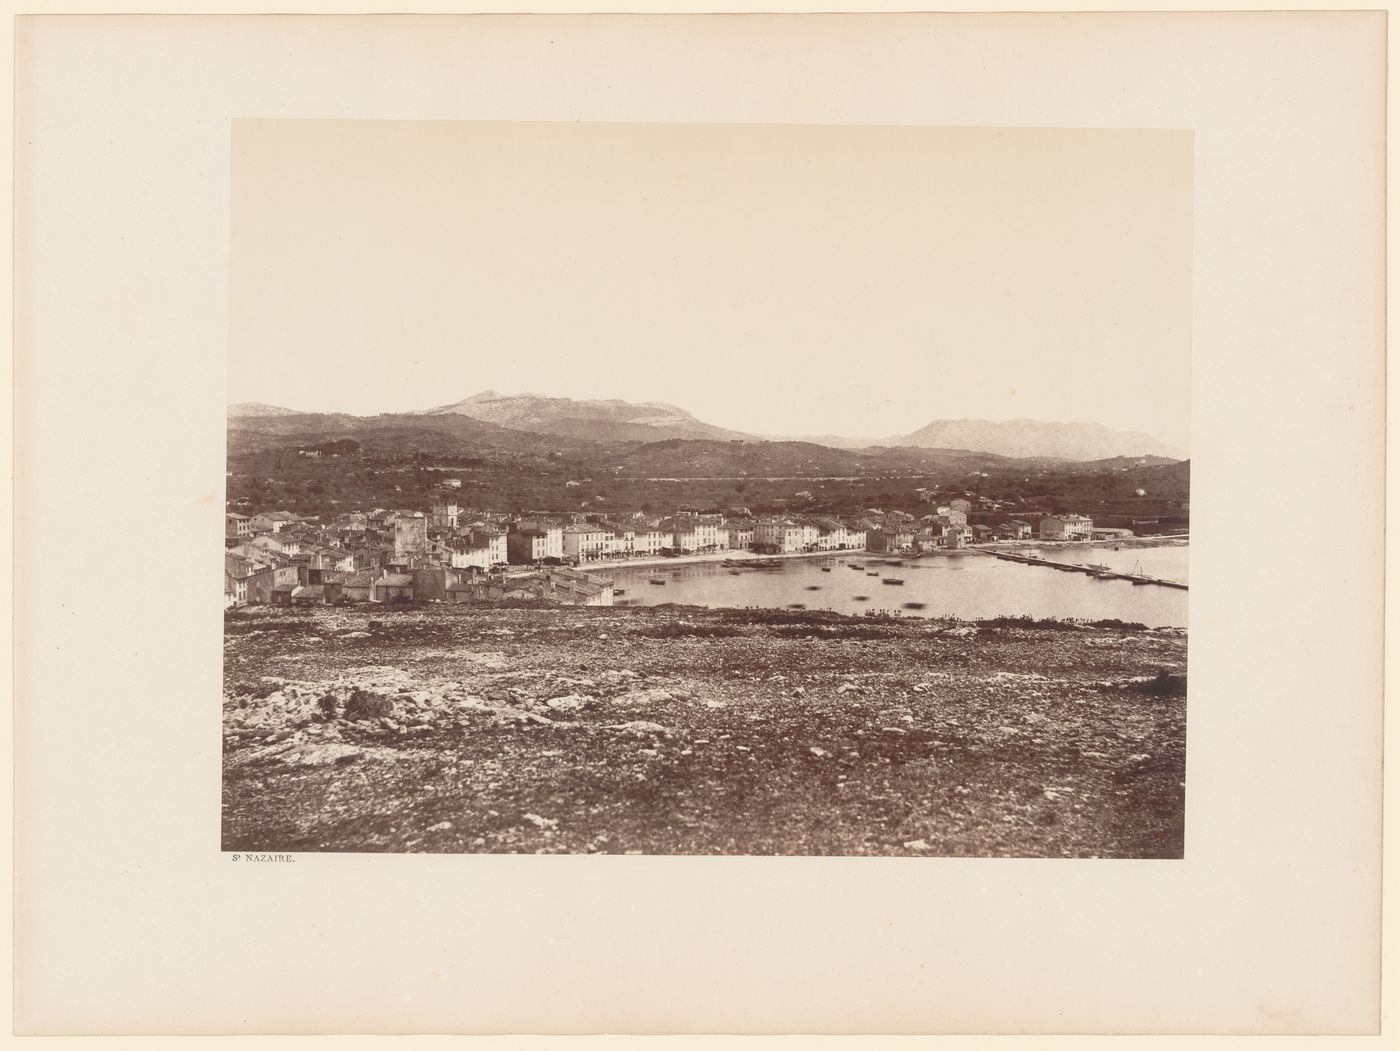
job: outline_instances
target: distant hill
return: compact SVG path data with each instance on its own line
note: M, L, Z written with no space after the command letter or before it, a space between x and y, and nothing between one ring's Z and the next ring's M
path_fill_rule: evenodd
M1144 456L1119 456L1101 460L1086 462L1076 465L1085 469L1094 470L1107 470L1126 471L1138 468L1174 465L1183 462L1178 458L1150 455Z
M456 414L510 428L600 442L621 441L657 441L669 439L698 439L731 440L747 439L751 436L705 423L677 406L661 403L633 403L620 400L580 400L531 394L508 395L492 391L485 391L458 402L427 410L421 415L436 416Z
M897 444L897 440L888 437L874 438L862 438L828 434L816 435L785 436L765 435L764 440L775 442L789 442L815 444L837 449L860 449Z
M1015 458L1035 457L1076 461L1097 461L1119 457L1140 458L1152 456L1181 460L1186 453L1144 433L1117 431L1099 424L1045 422L1021 418L1002 422L982 420L938 420L896 440L899 444L924 448L971 450Z
M408 449L440 454L457 454L489 449L510 453L546 455L562 445L556 437L516 430L461 415L427 416L419 414L388 414L364 417L345 414L304 414L229 417L227 426L230 452L248 452L352 438L363 443L367 452L390 452ZM593 449L592 443L576 441L567 444L579 453Z
M876 475L886 471L946 470L950 471L989 470L1005 466L1008 461L992 455L954 451L871 447L859 450L838 448L800 441L742 442L682 439L648 443L618 451L617 459L621 469L629 473L674 477L737 476L766 477L855 476Z
M288 409L259 402L242 402L227 406L227 416L232 417L250 417L254 418L287 416L298 415L297 410Z

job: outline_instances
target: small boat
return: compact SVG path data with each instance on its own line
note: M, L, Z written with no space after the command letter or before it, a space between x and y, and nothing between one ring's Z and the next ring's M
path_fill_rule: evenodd
M668 582L663 578L649 578L649 583L653 585L664 585Z
M821 587L817 585L809 585L805 587L805 590L812 591L821 590Z
M626 595L626 590L619 588L614 588L614 596L621 596Z
M820 567L822 572L832 572L832 567Z
M885 560L885 565L899 566L904 564L903 560Z
M730 575L743 575L739 569L730 569L729 571Z
M861 595L857 595L853 597L854 601L864 602L869 600L869 596Z
M867 571L866 576L878 576L880 572L876 571Z
M801 603L792 603L788 604L787 608L792 609L804 609L806 608L805 604Z
M922 602L907 602L902 604L904 609L917 610L922 610L926 608L927 604Z
M888 585L898 585L902 586L905 582L902 578L882 578L882 583Z
M863 564L855 563L850 563L849 568L853 569L858 571L864 568Z

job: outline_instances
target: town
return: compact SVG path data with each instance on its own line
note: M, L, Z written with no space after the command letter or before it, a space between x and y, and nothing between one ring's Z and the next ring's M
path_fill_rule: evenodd
M870 509L859 515L752 515L746 507L719 513L682 511L663 517L639 511L623 516L569 512L515 514L467 509L447 497L431 504L430 511L373 509L324 519L277 509L248 515L230 511L225 516L224 606L418 602L474 603L532 601L566 605L613 605L613 581L595 571L602 566L642 565L675 559L792 557L837 552L868 552L907 556L962 549L1003 541L1068 542L1127 538L1157 526L1153 518L1128 526L1097 526L1087 515L1035 512L1005 518L995 500L956 497L924 514Z

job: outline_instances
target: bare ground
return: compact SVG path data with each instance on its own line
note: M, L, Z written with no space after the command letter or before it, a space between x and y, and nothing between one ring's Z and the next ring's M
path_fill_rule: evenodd
M226 616L223 846L229 851L262 851L1180 857L1183 850L1186 633L1178 629L858 618L808 611L734 611L671 607L613 609L433 607L412 609L239 610Z

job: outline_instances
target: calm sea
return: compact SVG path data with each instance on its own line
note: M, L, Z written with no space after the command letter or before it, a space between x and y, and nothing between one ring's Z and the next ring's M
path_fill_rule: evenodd
M905 559L902 565L887 565L882 557L860 553L784 560L781 569L734 571L715 563L602 570L623 591L616 604L654 605L667 602L717 607L804 607L850 613L877 610L916 616L955 616L967 619L1014 616L1096 619L1114 618L1157 626L1187 626L1188 591L1098 579L1081 574L1003 561L973 550ZM1159 578L1188 582L1188 544L1174 541L1157 546L1128 547L1056 545L1015 549L1048 560L1107 565L1121 572L1140 572ZM883 577L903 580L901 586L882 583ZM907 608L905 603L922 604L922 608Z

